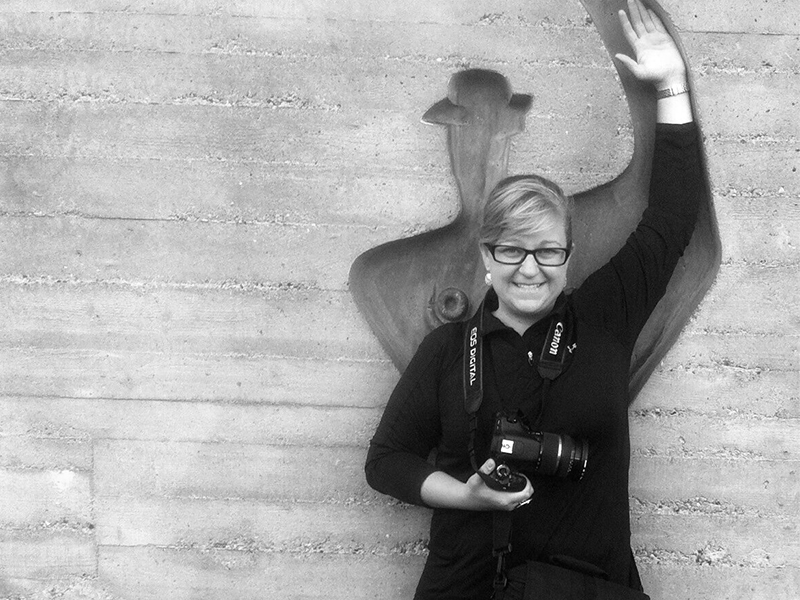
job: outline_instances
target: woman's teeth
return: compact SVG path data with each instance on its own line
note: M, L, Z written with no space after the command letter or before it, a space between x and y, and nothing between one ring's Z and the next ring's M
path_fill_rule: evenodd
M524 288L537 288L544 284L541 283L532 283L528 284L524 283L515 283L516 286Z

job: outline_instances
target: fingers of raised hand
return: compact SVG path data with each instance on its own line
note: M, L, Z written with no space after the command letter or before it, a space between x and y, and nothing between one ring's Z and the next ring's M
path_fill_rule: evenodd
M635 33L639 35L648 30L646 21L650 19L647 14L647 10L638 0L628 0L627 5L629 20Z
M666 33L666 29L661 20L655 12L647 7L639 0L627 0L628 11L620 10L619 15L620 21L627 39L633 45L634 41L651 33Z

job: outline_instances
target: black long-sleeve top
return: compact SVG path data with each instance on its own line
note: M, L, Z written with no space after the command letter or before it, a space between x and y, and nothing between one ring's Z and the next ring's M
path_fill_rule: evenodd
M628 418L628 387L630 360L636 338L666 288L673 271L691 237L700 200L704 191L697 127L693 124L657 125L649 203L635 232L608 263L589 276L577 290L559 298L553 311L568 312L574 321L577 342L570 367L551 384L538 429L589 441L589 465L581 482L527 473L535 490L530 504L513 511L511 567L529 560L545 560L554 555L565 555L600 566L614 582L642 589L631 551L628 488L630 453ZM464 482L473 474L468 452L469 428L463 393L463 346L465 322L443 325L426 337L393 392L371 443L366 464L367 481L374 489L410 503L425 505L419 493L424 479L438 469ZM551 319L544 317L521 336L490 314L497 308L497 296L490 290L484 303L484 400L478 412L477 459L479 465L489 456L488 446L496 412L502 409L537 415L544 382L528 356L539 356ZM489 599L495 565L492 555L492 513L438 508L432 514L428 557L415 599ZM435 461L428 460L434 450Z

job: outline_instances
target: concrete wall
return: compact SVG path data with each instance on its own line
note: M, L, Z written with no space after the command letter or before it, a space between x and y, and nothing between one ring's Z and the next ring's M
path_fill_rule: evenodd
M515 90L537 94L526 132L515 141L510 171L541 171L576 191L610 180L628 163L632 139L627 110L610 61L578 1L268 0L5 0L0 3L0 597L137 599L409 598L424 559L427 514L371 492L361 476L364 450L397 374L355 309L346 282L354 257L378 243L443 225L458 205L441 130L420 124L421 113L444 94L450 74L465 67L493 67L509 77ZM685 332L632 407L633 467L631 498L637 556L653 599L792 599L800 596L800 422L798 360L798 245L800 241L800 4L792 0L665 0L691 59L724 249L719 279Z

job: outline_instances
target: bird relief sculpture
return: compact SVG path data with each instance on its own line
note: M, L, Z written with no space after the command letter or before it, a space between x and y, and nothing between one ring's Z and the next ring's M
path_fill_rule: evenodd
M425 123L445 126L453 174L457 184L461 207L458 216L445 227L375 247L357 257L350 270L350 288L359 309L399 371L404 370L425 335L440 324L467 319L485 295L484 271L478 247L478 232L484 201L494 185L506 176L511 138L524 131L525 117L532 104L532 95L513 93L507 79L497 72L471 68L452 75L446 97L432 106L422 117ZM634 150L630 163L617 178L597 187L575 194L574 238L579 241L569 265L568 288L574 288L614 255L634 229L646 205L654 140L655 95L623 69L617 70L627 98L634 134ZM706 195L691 242L672 277L666 293L637 340L631 365L629 388L633 399L666 353L713 282L720 264L721 246L710 193ZM621 0L583 0L583 5L597 28L610 56L629 51L617 19L617 11L624 6ZM662 8L650 2L675 39L680 42ZM535 164L526 170L535 173Z

